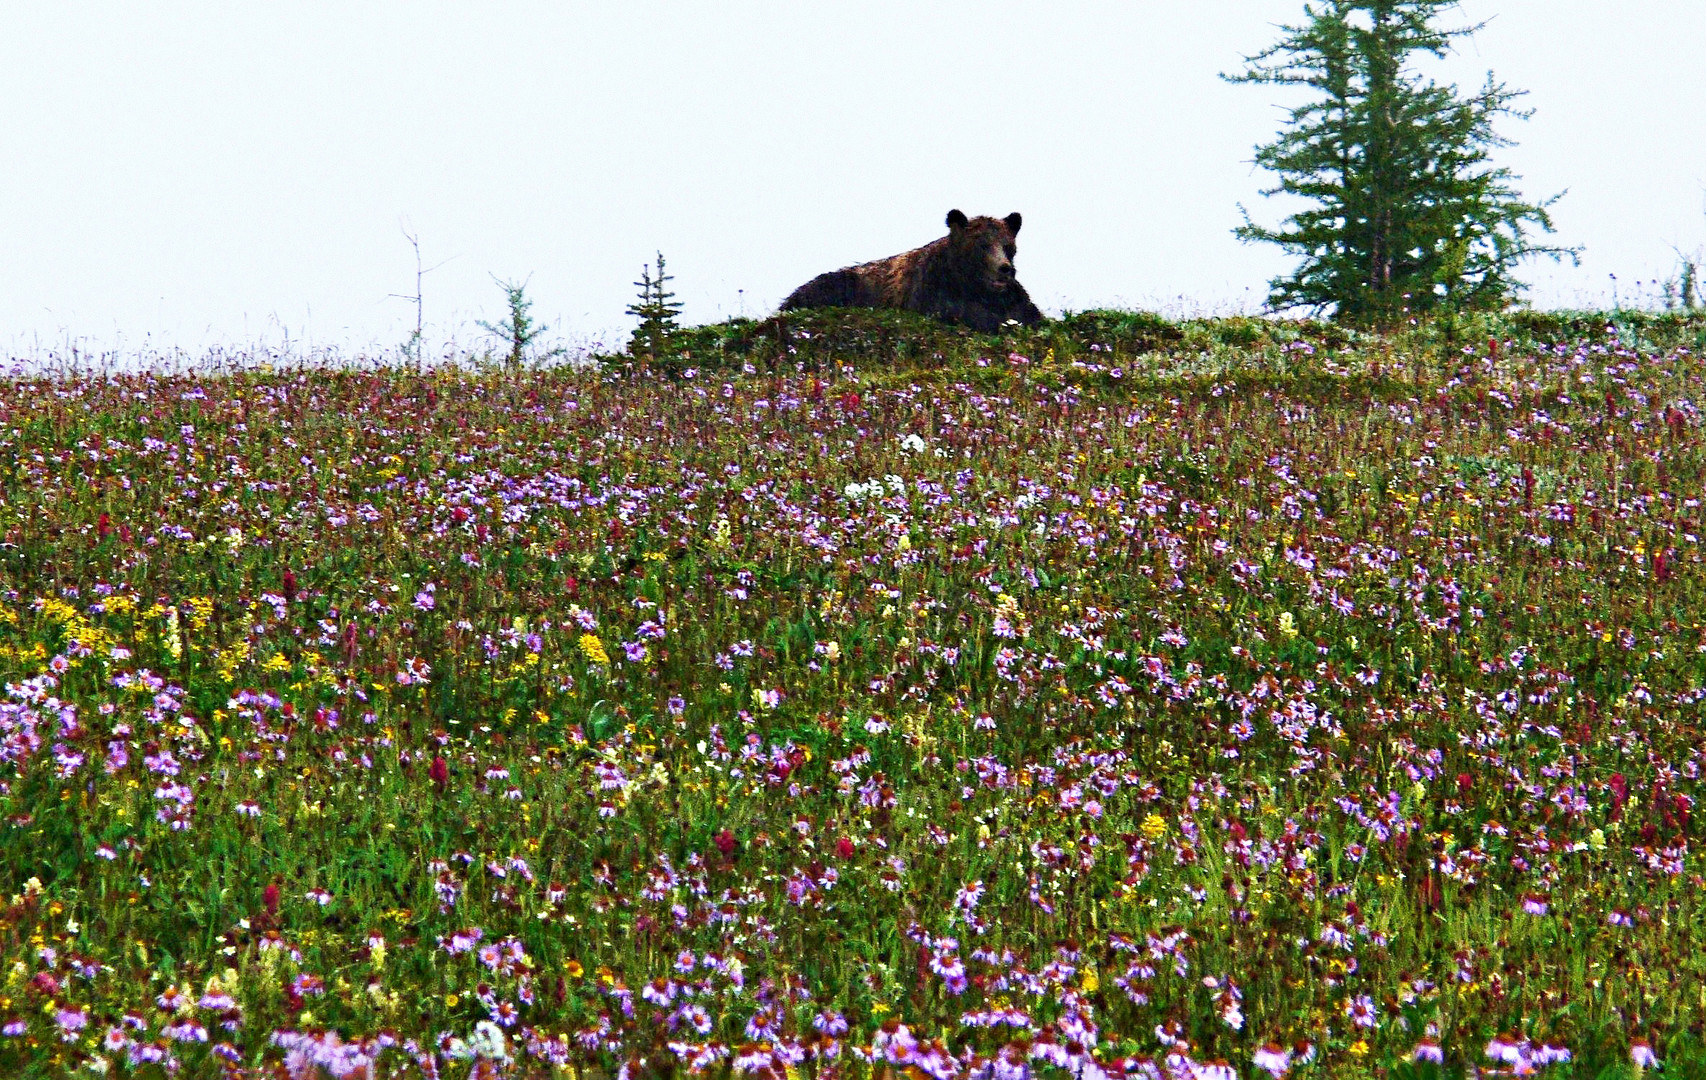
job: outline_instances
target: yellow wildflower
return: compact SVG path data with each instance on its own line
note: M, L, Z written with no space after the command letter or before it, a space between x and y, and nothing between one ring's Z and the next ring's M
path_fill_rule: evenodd
M581 635L578 643L580 650L589 662L597 664L608 665L610 661L607 653L599 638L591 633Z

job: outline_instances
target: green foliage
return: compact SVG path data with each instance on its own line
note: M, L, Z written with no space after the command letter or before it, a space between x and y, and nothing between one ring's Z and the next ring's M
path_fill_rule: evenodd
M675 354L673 339L679 331L678 316L683 306L667 288L667 283L674 278L666 273L664 256L657 252L655 267L643 266L641 280L634 283L640 290L637 301L626 309L626 313L637 318L639 322L629 346L629 353L638 358L642 357L653 364L668 363Z
M1468 313L1449 326L1442 320L1423 320L1380 339L1357 327L1323 321L1244 317L1172 320L1150 312L1099 310L1070 313L1035 328L1010 327L998 334L986 334L906 311L835 308L782 313L762 320L742 318L680 329L670 338L677 369L695 374L827 372L855 366L938 377L945 369L980 378L1011 354L1046 369L1053 354L1059 375L1083 379L1094 367L1106 379L1117 369L1127 381L1234 374L1262 377L1309 378L1297 369L1300 345L1329 354L1343 349L1401 360L1406 376L1416 364L1447 371L1460 362L1463 344L1495 338L1516 348L1538 348L1585 341L1603 345L1634 343L1646 348L1706 350L1706 321L1684 312L1509 311ZM608 367L621 357L601 357ZM1366 351L1382 341L1380 352Z
M1534 204L1519 198L1511 171L1491 164L1491 151L1510 144L1494 130L1501 117L1527 118L1511 104L1520 95L1492 79L1468 98L1409 69L1418 53L1439 57L1479 27L1440 29L1435 23L1454 0L1327 0L1319 6L1305 5L1303 25L1285 27L1282 41L1248 60L1248 68L1228 81L1308 89L1309 101L1291 109L1287 127L1275 141L1257 149L1256 164L1278 174L1281 182L1264 195L1284 194L1308 203L1275 229L1246 220L1235 232L1244 241L1273 243L1302 260L1294 274L1271 281L1269 303L1275 309L1331 310L1339 321L1390 326L1411 315L1501 309L1521 290L1512 272L1519 260L1536 255L1575 258L1574 249L1537 244L1530 234L1554 231L1548 210L1558 197Z
M507 312L506 318L497 324L479 320L478 326L505 342L509 350L506 359L511 365L520 365L529 357L532 347L550 328L536 324L530 313L533 302L525 293L527 282L517 283L498 279L494 276L494 280L505 293Z
M781 313L762 320L740 318L679 330L670 339L679 365L710 372L825 370L844 364L869 362L911 368L1002 357L1014 352L1043 360L1052 352L1074 355L1093 345L1093 353L1130 358L1182 348L1194 343L1230 348L1256 345L1291 333L1281 324L1259 319L1204 320L1176 323L1150 312L1099 310L1071 313L1034 327L1008 326L993 335L903 310L852 308L824 308Z
M740 372L748 365L760 370L823 370L843 363L924 361L994 348L995 343L1028 340L1023 334L986 335L909 311L855 308L826 308L786 312L761 320L743 318L680 330L671 339L677 357L685 365L708 371Z
M1685 253L1678 249L1679 270L1676 277L1666 282L1664 290L1667 310L1679 310L1686 313L1706 308L1706 298L1701 294L1700 277L1701 264L1706 260L1706 248L1697 248L1693 253Z
M1701 298L1699 278L1702 257L1698 254L1679 254L1679 269L1676 276L1664 282L1663 289L1665 311L1691 312L1706 305Z

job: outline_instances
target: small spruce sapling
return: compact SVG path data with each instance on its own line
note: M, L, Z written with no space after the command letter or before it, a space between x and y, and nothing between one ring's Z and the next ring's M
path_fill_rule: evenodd
M1699 277L1702 258L1698 253L1686 254L1677 250L1680 265L1677 277L1665 281L1662 285L1666 310L1692 313L1702 307Z
M517 283L501 280L494 276L494 280L505 293L508 314L505 320L495 324L481 320L476 325L508 343L509 349L507 360L511 365L520 365L536 342L548 331L549 327L535 323L530 313L533 302L525 293L527 281ZM555 355L559 350L552 350L545 355Z
M630 353L651 363L667 362L672 357L672 339L679 329L677 317L683 306L667 288L667 283L674 278L666 273L664 258L659 251L656 257L655 274L651 265L643 266L641 280L634 283L640 290L637 301L626 309L626 313L640 320L629 347Z
M1673 247L1679 263L1678 275L1665 280L1662 285L1665 310L1690 314L1706 309L1706 299L1701 296L1700 271L1706 260L1706 248L1698 248L1692 253L1685 252L1679 247Z

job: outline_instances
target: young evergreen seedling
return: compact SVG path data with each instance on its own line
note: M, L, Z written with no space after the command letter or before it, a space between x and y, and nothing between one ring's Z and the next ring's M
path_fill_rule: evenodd
M683 306L667 288L667 283L674 278L666 273L664 258L659 251L656 257L655 274L651 265L642 266L642 279L634 283L640 290L637 301L626 309L626 313L637 318L639 322L629 347L631 354L655 364L670 357L671 339L679 330L677 318Z
M506 320L495 324L484 321L477 322L481 328L507 342L509 347L507 361L513 365L520 365L530 349L550 327L535 324L530 312L533 301L525 293L527 282L516 283L502 280L494 276L494 280L505 293L508 312Z

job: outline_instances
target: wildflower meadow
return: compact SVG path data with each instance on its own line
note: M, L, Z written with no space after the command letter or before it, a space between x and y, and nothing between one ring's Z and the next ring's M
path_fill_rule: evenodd
M13 373L0 389L0 1075L368 1077L1185 1078L1706 1075L1706 911L1699 844L1706 699L1705 323L1676 316L1492 317L1377 336L1315 323L1088 314L998 338L858 311L685 330L672 369L611 357L601 364L239 364L214 371Z

